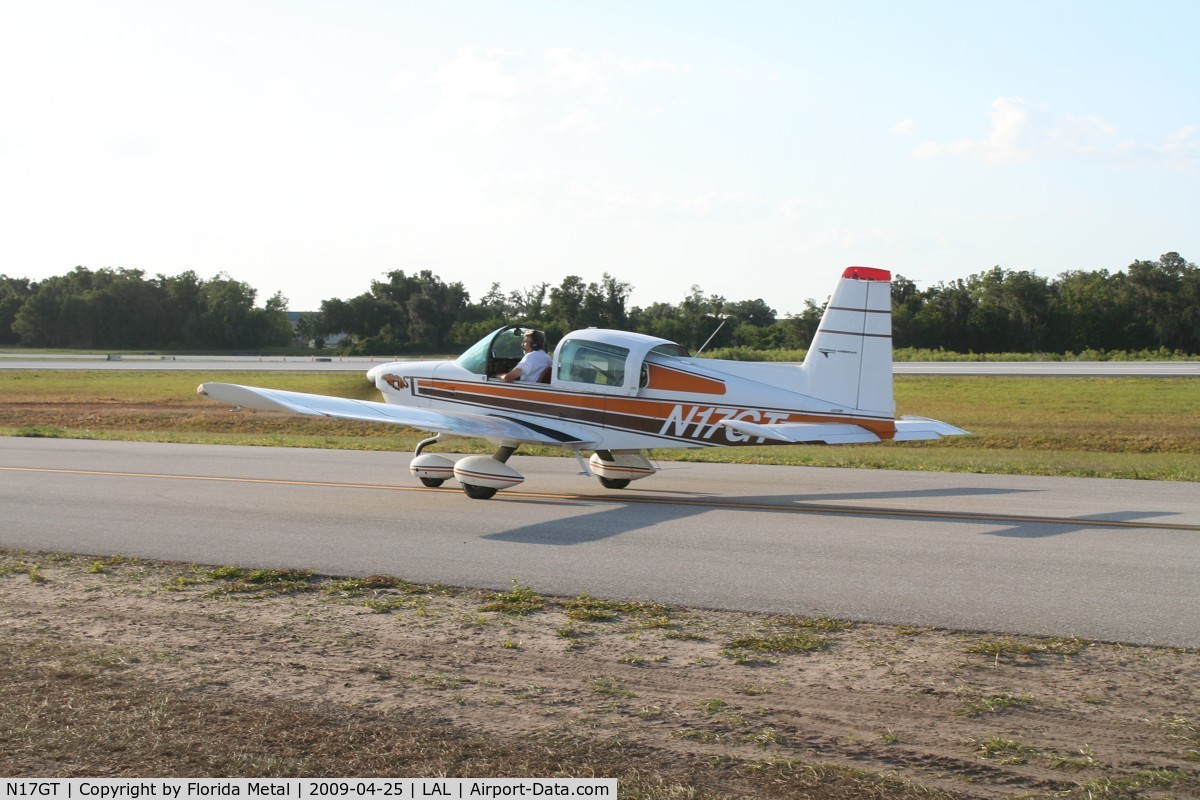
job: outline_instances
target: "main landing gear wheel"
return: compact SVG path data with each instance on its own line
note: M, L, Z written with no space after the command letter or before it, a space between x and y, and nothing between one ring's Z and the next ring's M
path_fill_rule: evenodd
M484 500L492 498L497 492L497 488L469 484L463 483L462 487L467 496L472 499L477 499Z
M609 489L624 489L631 483L631 479L611 479L599 476L597 476L602 486Z
M419 479L423 485L427 487L435 488L439 487L444 483L446 479L441 479L422 477Z

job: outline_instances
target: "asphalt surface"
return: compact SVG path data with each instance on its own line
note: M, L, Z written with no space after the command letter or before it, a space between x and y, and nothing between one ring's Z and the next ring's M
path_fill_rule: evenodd
M548 594L648 599L689 606L837 617L875 622L1200 647L1200 494L1194 484L1181 483L661 462L664 471L623 491L609 491L579 474L575 460L515 456L509 463L526 476L526 483L489 501L472 501L456 488L424 489L406 471L408 456L386 453L14 438L0 438L0 546L249 566L310 568L336 576L389 573L412 581L502 589L515 580Z
M266 356L188 356L122 355L118 360L109 360L103 354L67 355L50 358L36 358L0 353L0 369L81 370L285 371L365 372L376 364L390 362L392 358L331 356L326 358ZM1200 361L1121 362L896 362L892 370L898 375L1076 376L1081 377L1111 376L1154 377L1200 377Z

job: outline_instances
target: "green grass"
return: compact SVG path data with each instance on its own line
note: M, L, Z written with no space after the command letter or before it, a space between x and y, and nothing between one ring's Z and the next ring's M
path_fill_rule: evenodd
M790 654L812 652L824 649L829 646L829 640L804 631L764 634L751 634L734 638L727 643L728 652L735 653L746 651L757 653Z
M979 759L990 760L1002 765L1018 765L1026 763L1030 757L1034 757L1040 755L1036 748L1026 744L1018 739L1011 739L996 736L978 742L975 752Z
M927 443L837 446L803 445L653 451L655 459L670 460L1193 481L1200 481L1200 381L1189 378L1067 378L899 376L894 380L897 412L941 419L970 431L973 435ZM245 373L36 371L0 370L0 435L403 451L410 451L425 433L379 424L249 412L236 413L194 395L200 381L249 382L266 387L376 400L378 393L359 373ZM491 453L492 445L474 440L455 440L456 452ZM522 448L522 454L565 455L559 448Z
M904 347L893 350L893 359L897 362L1048 362L1113 361L1196 361L1198 356L1162 348L1155 350L1125 351L1086 350L1079 353L1058 354L1054 353L963 353L942 349ZM802 362L808 352L804 349L776 349L759 350L743 347L723 347L705 351L704 358L775 362Z
M317 590L313 580L315 574L313 570L293 569L272 570L268 569L248 569L236 566L217 567L206 574L209 579L219 583L212 591L213 595L232 594L241 594L257 597L291 594Z
M16 400L23 402L128 402L179 405L202 401L196 395L196 387L203 382L219 382L245 384L295 391L323 393L362 399L376 399L379 393L361 372L262 372L230 371L222 372L127 370L2 370L0 374L0 397L5 402Z
M479 607L479 611L491 611L503 613L514 616L525 616L545 610L547 606L545 598L530 587L521 584L513 579L511 590L501 593L494 593L490 596L488 601Z
M1034 703L1034 698L1028 695L1022 695L1016 696L1007 694L981 696L974 698L959 714L966 717L974 717L998 713L1004 711L1028 706Z
M969 653L989 656L997 661L1022 657L1053 656L1075 656L1089 645L1087 641L1076 638L1053 637L1036 639L1008 637L989 638L973 641L964 648Z
M583 594L575 598L568 600L563 604L568 618L578 621L589 622L609 622L617 620L624 616L629 616L652 619L656 622L664 620L669 621L669 609L661 604L643 601L621 601L603 600Z

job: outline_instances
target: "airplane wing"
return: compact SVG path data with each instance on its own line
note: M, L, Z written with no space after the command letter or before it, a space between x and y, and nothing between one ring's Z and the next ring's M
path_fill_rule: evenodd
M590 439L582 438L574 431L559 430L506 416L440 411L378 402L221 383L203 383L196 390L201 396L240 407L395 424L455 436L510 440L523 443L546 444L574 447L595 443Z
M882 441L879 437L863 427L850 423L784 423L772 425L760 425L740 420L722 420L722 424L735 433L793 443L818 442L830 444L874 443ZM921 417L903 417L895 421L896 432L893 441L909 441L935 439L945 436L965 435L969 432L943 422Z

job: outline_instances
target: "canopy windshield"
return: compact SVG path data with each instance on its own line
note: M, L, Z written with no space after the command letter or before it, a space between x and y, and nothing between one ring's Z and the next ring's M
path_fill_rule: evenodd
M524 355L522 345L525 334L534 328L518 325L509 325L500 328L482 338L461 355L455 362L461 367L473 373L481 375L493 375L511 368Z

